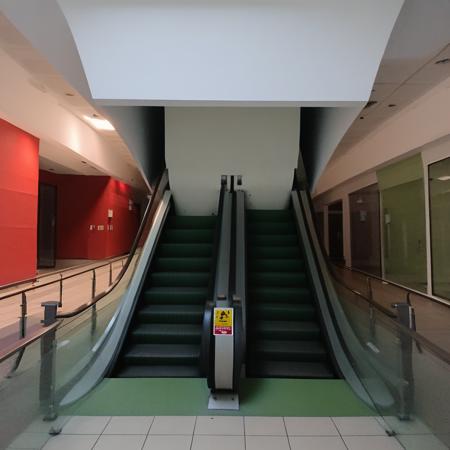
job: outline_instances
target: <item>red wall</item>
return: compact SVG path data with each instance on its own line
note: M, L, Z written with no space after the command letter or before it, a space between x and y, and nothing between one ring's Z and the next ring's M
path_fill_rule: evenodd
M39 140L35 137L1 119L0 120L0 285L33 277L36 273L37 245L37 208L39 161Z
M102 259L123 254L129 251L139 224L139 213L134 206L131 212L128 208L128 202L132 197L132 189L124 183L105 176L94 176L60 175L40 170L40 181L57 186L57 259ZM108 209L113 209L113 219L107 219ZM98 229L99 225L104 227L103 231ZM94 231L90 229L91 225L95 227ZM108 229L108 225L112 225L112 229Z

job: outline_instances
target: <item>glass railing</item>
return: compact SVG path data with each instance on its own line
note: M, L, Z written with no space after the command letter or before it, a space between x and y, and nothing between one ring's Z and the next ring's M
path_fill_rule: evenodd
M147 262L140 258L146 253L140 248L144 248L155 217L161 214L157 211L158 204L164 190L160 181L161 189L156 192L152 201L149 205L132 253L119 280L103 295L93 300L89 298L87 303L73 312L59 314L53 323L43 327L39 335L35 335L24 341L16 350L0 357L0 448L41 448L52 434L57 434L65 422L65 414L74 407L70 403L61 402L86 373L98 357L101 348L113 326L136 270Z
M346 374L347 379L358 394L367 401L374 410L374 414L389 435L393 435L404 448L412 450L421 449L445 449L450 447L450 354L413 329L413 309L403 296L393 296L385 304L374 301L363 288L353 289L344 281L330 273L315 231L308 192L299 190L297 211L306 225L304 232L307 236L305 247L309 247L309 254L314 256L315 266L320 276L325 295L325 300L343 354L335 354L337 360L349 362L356 383ZM296 201L293 194L294 208Z

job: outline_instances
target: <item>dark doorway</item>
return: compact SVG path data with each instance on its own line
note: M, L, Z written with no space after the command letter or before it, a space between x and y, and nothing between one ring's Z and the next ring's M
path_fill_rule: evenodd
M333 203L328 206L328 226L329 248L329 258L334 262L341 263L341 264L345 263L344 259L343 250L343 212L342 201L338 201Z
M38 251L38 255L37 262L38 268L46 268L55 267L56 261L56 186L49 185L44 183L39 183L38 204L38 241L37 245Z
M381 253L380 230L380 219L379 196L378 185L374 184L349 194L350 212L351 240L351 244L352 266L363 271L370 273L377 276L381 276Z

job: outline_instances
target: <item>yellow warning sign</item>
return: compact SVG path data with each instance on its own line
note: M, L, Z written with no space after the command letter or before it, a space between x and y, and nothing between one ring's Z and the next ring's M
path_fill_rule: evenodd
M233 308L214 308L214 316L213 331L213 335L233 335Z

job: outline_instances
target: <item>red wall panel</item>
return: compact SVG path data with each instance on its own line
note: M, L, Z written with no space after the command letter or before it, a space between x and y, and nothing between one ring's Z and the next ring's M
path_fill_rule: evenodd
M139 213L134 209L129 211L128 202L132 197L132 189L124 183L105 176L56 175L49 172L40 171L40 181L57 186L57 259L101 259L116 256L128 252L131 246L139 224ZM108 219L108 209L113 209L113 219ZM99 225L104 227L103 231L98 229ZM90 230L91 225L95 226L95 230ZM109 229L108 225L112 225L112 230Z
M33 277L36 273L37 245L37 209L39 162L39 140L35 137L12 125L5 121L0 119L0 285Z

